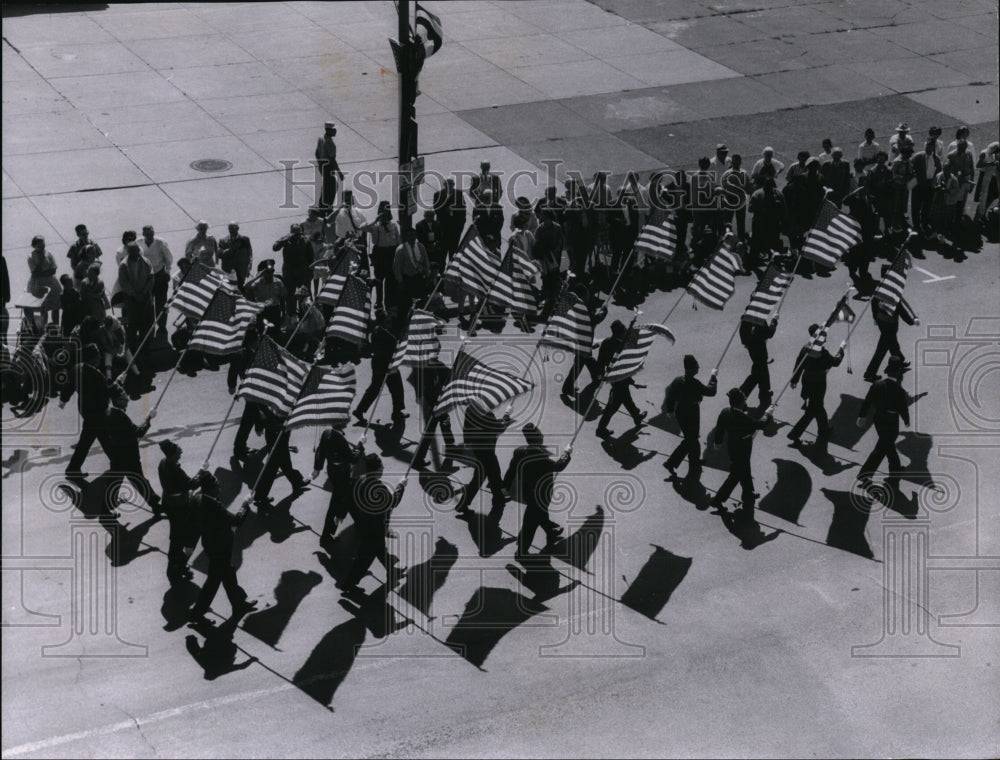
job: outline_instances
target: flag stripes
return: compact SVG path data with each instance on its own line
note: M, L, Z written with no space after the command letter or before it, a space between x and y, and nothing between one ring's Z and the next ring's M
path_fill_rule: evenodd
M224 287L231 292L235 292L234 286L230 285L228 279L224 277L222 273L207 266L200 262L195 261L191 263L189 271L183 281L178 287L171 304L188 317L199 319L208 307L215 293L220 287Z
M779 269L776 265L771 264L765 272L752 295L749 303L742 317L742 321L762 325L768 324L773 312L792 280L792 275Z
M672 260L676 252L677 240L677 233L673 218L669 216L660 221L647 223L642 229L635 242L635 252L639 253L668 261Z
M434 409L434 415L441 415L462 404L476 403L485 409L490 410L532 389L533 383L500 370L494 369L472 357L463 350L456 357L450 380L443 390Z
M555 304L552 314L543 331L540 341L542 345L566 349L575 353L590 354L593 348L594 329L589 311L577 295L564 286Z
M824 200L816 224L807 234L802 251L802 256L826 267L833 268L844 254L862 241L861 228L860 223L848 214L841 211L830 200Z
M445 323L429 312L417 309L411 316L407 332L403 339L399 341L389 366L390 370L397 369L405 362L415 364L426 363L438 358L441 348L440 341L437 336L438 329Z
M356 392L356 377L353 365L346 363L332 368L315 366L311 367L284 425L287 430L309 425L318 426L327 426L346 421Z
M316 304L334 306L339 302L342 290L350 273L357 253L353 248L346 248L332 264L326 281L316 298Z
M659 335L667 338L672 344L675 340L673 334L664 326L656 324L632 326L627 333L623 347L609 367L604 377L605 382L613 383L625 380L637 373L642 367L656 336Z
M485 296L500 273L501 260L498 254L486 247L473 226L461 247L452 258L444 272L444 278L479 296Z
M504 257L489 295L490 301L509 308L512 314L526 314L533 315L537 310L538 297L534 282L535 275L539 273L538 265L528 258L525 251L512 244Z
M262 404L281 417L285 417L292 407L309 372L309 364L297 358L270 338L264 335L235 397Z
M246 331L250 323L263 308L264 304L251 302L241 296L230 294L220 289L216 291L210 303L193 331L187 347L191 350L199 350L212 355L226 355L238 352L241 348Z
M327 326L326 338L337 338L355 344L361 344L367 336L370 311L370 293L364 280L353 275L348 275L337 304Z
M887 306L894 308L899 304L905 288L907 273L911 265L910 255L902 250L896 257L891 266L875 289L872 298L882 302Z
M711 260L696 273L692 281L687 288L687 292L697 300L713 309L722 310L725 304L734 293L736 272L741 268L738 256L724 245L714 255Z

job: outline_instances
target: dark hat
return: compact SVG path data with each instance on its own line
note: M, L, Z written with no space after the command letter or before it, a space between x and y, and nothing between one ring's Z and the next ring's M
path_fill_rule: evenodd
M942 133L941 127L937 126L932 126L929 130L929 135L936 137L940 136Z
M818 323L814 323L808 326L808 331L811 337L820 329L820 325Z
M174 455L181 451L180 446L171 440L164 440L159 443L159 447L162 453L166 456Z
M616 319L611 323L610 327L613 332L625 329L625 324L620 320Z
M890 376L897 377L901 376L909 369L900 357L891 356L888 362L885 370L885 374Z
M730 402L737 400L745 401L746 397L742 390L738 388L732 388L727 392L727 396Z
M382 472L383 468L383 463L381 458L376 454L372 453L365 456L365 472L369 474L377 472Z
M542 431L534 424L529 421L522 429L524 436L529 442L542 440Z
M301 232L302 228L301 224L297 223L292 223L290 226L290 231L293 232Z
M123 387L118 383L113 383L109 389L109 393L112 405L116 408L124 411L127 407L129 399Z
M275 267L275 259L264 259L258 263L257 272L260 273L265 270L269 270L274 271Z
M696 359L693 355L688 354L683 357L683 366L686 371L693 371L698 367L698 363Z
M518 209L526 210L531 208L531 203L529 199L523 196L520 196L515 199L515 204Z

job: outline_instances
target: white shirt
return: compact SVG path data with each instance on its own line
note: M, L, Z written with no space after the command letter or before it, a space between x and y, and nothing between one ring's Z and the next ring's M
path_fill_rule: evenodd
M154 274L163 271L169 275L172 263L172 255L166 242L159 238L154 236L151 243L147 244L144 237L140 236L136 242L140 249L141 254L147 258L151 265Z

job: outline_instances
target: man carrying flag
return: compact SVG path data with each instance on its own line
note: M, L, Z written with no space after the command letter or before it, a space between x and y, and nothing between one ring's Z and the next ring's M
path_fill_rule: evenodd
M801 435L812 420L816 420L818 432L816 443L817 448L824 449L832 431L824 405L827 382L827 375L830 369L840 365L844 357L844 349L846 341L842 343L836 355L831 355L825 346L828 329L840 311L838 307L826 325L811 324L809 328L810 341L800 350L791 380L791 387L795 388L801 378L802 382L801 396L804 402L804 414L788 433L787 437L797 446ZM852 312L849 319L853 319Z
M709 381L706 385L697 379L699 365L694 355L685 355L683 362L685 375L676 378L668 387L666 398L667 413L675 416L681 430L682 441L663 464L673 479L677 477L676 470L686 456L688 460L688 472L684 483L691 485L699 482L702 466L700 444L700 405L703 398L716 396L717 390L717 370L713 369Z
M568 402L577 395L575 384L580 371L587 366L592 379L596 379L600 371L592 355L595 329L607 316L607 309L592 300L586 284L576 283L571 290L568 281L563 287L551 316L545 327L540 341L542 345L569 350L573 355L573 363L566 373L561 390L563 400Z
M776 264L771 263L761 279L742 317L739 332L741 342L747 349L752 363L751 372L739 387L745 398L757 387L759 393L760 405L765 406L770 404L772 397L771 384L768 366L769 362L767 343L775 334L778 321L778 315L770 316L780 302L792 279L792 275L781 270Z
M864 375L864 379L869 382L875 382L878 378L879 369L887 353L898 360L904 367L909 367L910 363L904 360L898 338L899 319L910 325L919 325L919 320L912 308L903 297L907 271L910 265L909 256L905 249L900 251L892 265L882 265L882 278L872 297L872 314L880 335L875 351Z
M446 282L452 284L458 290L456 299L460 320L463 314L466 299L470 299L470 306L478 298L485 298L500 274L501 259L498 253L490 249L482 240L475 225L471 225L459 249L451 259L443 275Z
M228 293L220 289L216 292L193 332L187 347L188 351L198 350L208 354L222 356L240 352L248 327L265 305L248 301L241 296Z
M717 310L721 310L735 291L735 275L741 268L739 257L731 249L732 239L728 236L723 244L706 265L699 269L686 289L697 301Z
M607 404L598 424L596 432L599 437L609 437L612 433L606 425L623 404L631 415L636 426L641 425L647 414L638 409L631 396L630 387L634 382L632 378L641 368L656 335L662 335L673 342L673 335L663 325L631 325L627 330L622 322L616 320L611 324L612 335L601 343L598 356L598 364L603 374L602 381L610 383L610 392Z

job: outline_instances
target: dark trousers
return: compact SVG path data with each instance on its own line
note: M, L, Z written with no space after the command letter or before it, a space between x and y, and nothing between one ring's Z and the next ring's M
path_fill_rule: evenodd
M635 404L630 391L631 382L627 380L611 384L609 398L599 422L598 429L605 429L613 416L622 405L635 419L640 415L640 411Z
M895 444L899 429L898 420L881 421L876 417L875 426L878 437L875 448L862 465L859 474L859 478L870 478L881 464L887 457L891 474L901 469L901 464Z
M912 190L911 203L912 224L914 229L921 230L926 227L930 228L931 212L934 194L934 189L932 185L922 186L918 185Z
M755 217L752 223L752 233L749 251L748 266L753 267L770 256L770 252L781 247L781 226L777 220L759 220Z
M145 301L139 301L127 298L123 305L123 309L126 320L125 324L126 342L133 355L137 354L138 347L146 333L153 324L154 311L152 297Z
M754 345L747 346L752 365L750 373L740 386L740 390L748 397L755 388L759 388L759 395L762 403L769 403L772 395L768 363L768 354L766 345Z
M735 230L738 237L741 240L745 239L746 235L746 205L743 205L732 212L732 217L735 224Z
M255 423L260 419L260 408L255 402L246 401L234 442L234 453L238 455L246 453L249 436L254 427Z
M750 449L736 454L730 450L730 467L728 476L718 491L715 498L717 502L721 503L728 499L738 482L741 487L742 506L744 511L752 512L755 502L754 489L750 461Z
M666 464L672 469L676 469L686 456L688 460L688 471L686 479L690 481L696 481L700 476L702 469L700 442L700 429L699 420L683 420L677 419L681 430L682 440L668 458Z
M328 507L321 536L321 541L331 539L336 532L338 526L348 515L351 511L352 487L350 476L350 463L344 463L328 470L328 476L331 493Z
M891 327L884 327L879 324L880 336L873 357L869 363L865 373L866 377L874 376L878 374L881 364L887 353L900 359L903 358L898 339L898 329Z
M829 436L831 429L828 416L824 407L824 393L810 393L805 398L805 405L804 414L795 424L787 436L798 439L813 419L817 422L818 436L822 438Z
M234 609L246 600L247 594L239 584L230 556L215 556L209 553L207 577L191 612L196 615L205 614L210 608L220 586L224 588L231 605Z
M187 569L188 561L198 540L197 532L190 529L185 518L178 516L171 516L170 523L167 568L167 578L172 582L180 581ZM170 508L182 516L187 509L187 494L172 497L175 501Z
M143 474L140 462L136 461L125 466L112 463L112 479L105 492L106 498L106 505L109 511L114 510L118 503L119 493L126 477L131 481L133 486L141 497L151 508L156 515L162 512L161 502L152 485Z
M336 195L338 187L338 179L336 170L330 162L321 162L320 167L322 186L321 193L321 197L318 205L326 209L331 209L335 204Z
M906 184L895 184L892 188L892 214L891 219L892 225L898 228L902 228L906 222L905 217L909 199L910 191Z
M95 440L99 442L106 455L112 448L103 420L88 420L84 417L79 438L67 468L68 472L80 471L83 463L87 456Z
M387 557L388 552L385 537L386 525L384 521L369 517L366 519L374 524L368 525L363 522L358 528L359 538L359 546L350 570L345 580L345 585L354 586L358 584L370 568L373 562L377 559L381 562L387 571L389 571L389 561Z
M548 272L542 275L542 287L541 294L543 301L543 308L539 320L543 322L547 321L551 315L561 286L561 273L558 269L552 272Z
M593 249L593 241L588 242L584 241L576 241L570 245L569 256L570 269L576 276L586 281L587 265L591 253Z
M168 297L168 289L170 278L165 269L154 273L154 278L152 291L152 295L155 315L157 324L160 329L166 330L167 322L167 311L165 307Z
M589 354L576 354L573 359L573 363L567 373L561 391L565 395L571 395L576 393L575 384L581 370L585 367L589 370L592 379L596 379L599 372L596 360Z
M371 381L359 402L355 412L364 415L377 398L382 388L383 382L388 389L392 400L393 413L405 410L404 391L401 375L398 370L389 373L388 367L378 367L373 364Z
M498 460L494 448L485 449L476 447L471 450L473 458L473 477L465 488L464 496L460 504L460 508L467 508L479 491L485 477L492 495L492 506L491 515L495 515L498 520L502 514L505 501L503 494L503 480Z
M528 500L525 505L521 528L517 541L518 554L527 554L537 529L541 526L546 534L549 543L553 543L559 538L558 525L550 519L548 511L548 504L537 503L533 500Z
M260 477L260 481L255 496L262 498L268 497L279 469L290 483L297 484L302 476L293 466L288 445L290 434L289 430L278 433L265 430L265 439L269 452L273 447L273 452L268 460Z
M452 431L450 417L447 415L431 416L426 429L423 434L416 451L414 455L414 461L419 461L423 459L427 453L431 443L435 437L435 430L440 427L444 441L447 446L454 446L455 439Z

